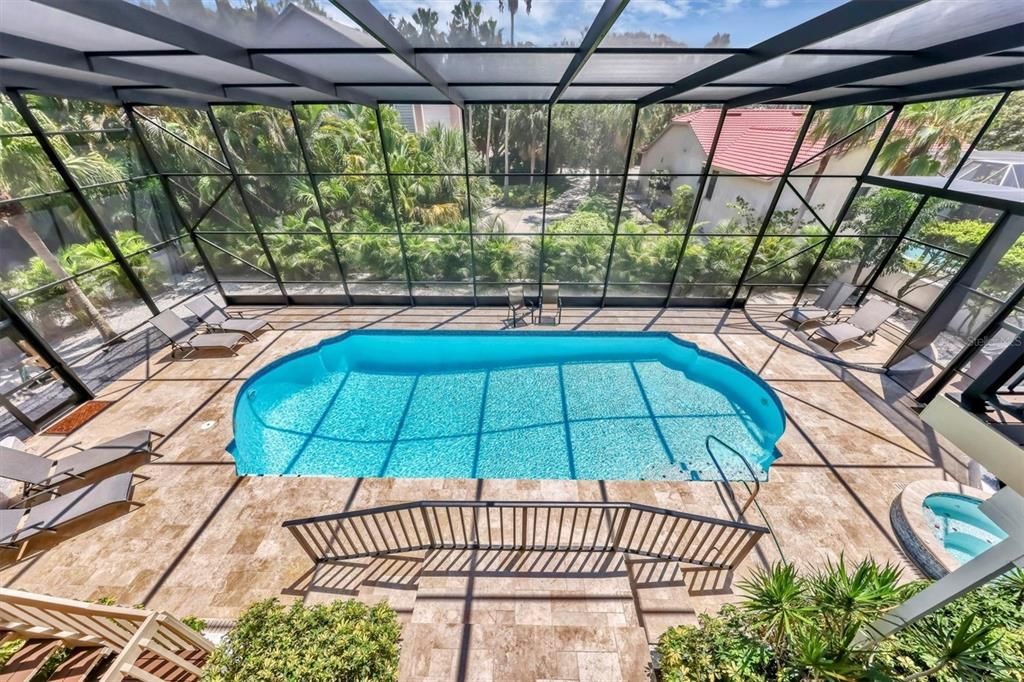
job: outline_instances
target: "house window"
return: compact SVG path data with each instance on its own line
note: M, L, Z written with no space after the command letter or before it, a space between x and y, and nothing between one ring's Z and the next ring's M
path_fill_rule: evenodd
M717 171L713 171L708 180L707 186L705 194L705 198L708 199L712 197L717 181L718 173Z

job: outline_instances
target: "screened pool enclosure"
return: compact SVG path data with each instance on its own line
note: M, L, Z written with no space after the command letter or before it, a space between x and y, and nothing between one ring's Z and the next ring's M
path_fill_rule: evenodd
M0 391L5 409L34 424L125 370L121 361L97 361L99 351L126 342L141 359L144 320L203 291L237 304L504 304L507 287L558 284L568 306L736 306L798 301L838 278L858 286L851 305L873 295L900 304L898 347L886 366L918 362L935 370L912 390L932 391L966 371L978 346L1021 330L1024 265L1024 4L1013 0L220 0L7 0L0 4L0 325ZM30 397L44 375L67 389L44 404Z

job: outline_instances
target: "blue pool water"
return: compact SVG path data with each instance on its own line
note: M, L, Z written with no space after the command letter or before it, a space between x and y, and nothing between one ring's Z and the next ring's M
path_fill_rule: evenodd
M960 564L965 563L998 542L1007 537L1006 533L987 517L979 508L981 501L972 497L951 493L934 493L926 497L923 502L924 514L936 538L942 541L945 548Z
M738 455L716 442L709 456L705 441L712 434L748 457L760 479L764 479L785 424L781 404L768 386L744 367L666 334L353 331L278 360L249 379L239 391L234 412L234 442L230 448L240 474L313 475L348 477L430 477L449 478L750 480L751 475Z

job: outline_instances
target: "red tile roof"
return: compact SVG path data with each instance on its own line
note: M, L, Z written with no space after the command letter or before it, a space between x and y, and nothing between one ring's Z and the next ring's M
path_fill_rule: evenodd
M733 110L727 113L713 161L713 167L730 172L758 175L777 175L783 173L807 111L800 109L755 109ZM672 118L672 125L689 125L693 130L705 153L709 154L720 114L719 109L702 109ZM806 139L797 159L797 163L801 163L823 149L824 142Z

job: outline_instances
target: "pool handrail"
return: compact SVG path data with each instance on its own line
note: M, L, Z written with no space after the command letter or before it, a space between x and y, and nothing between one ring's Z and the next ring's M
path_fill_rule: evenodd
M753 482L753 489L748 498L740 508L740 516L742 516L756 499L761 487L759 478L745 455L713 434L709 434L705 442L707 452L721 472L722 471L717 459L714 454L711 447L711 442L714 441L728 449L740 459L750 474ZM723 471L723 478L731 487L731 482L725 478ZM747 481L742 481L745 485Z

